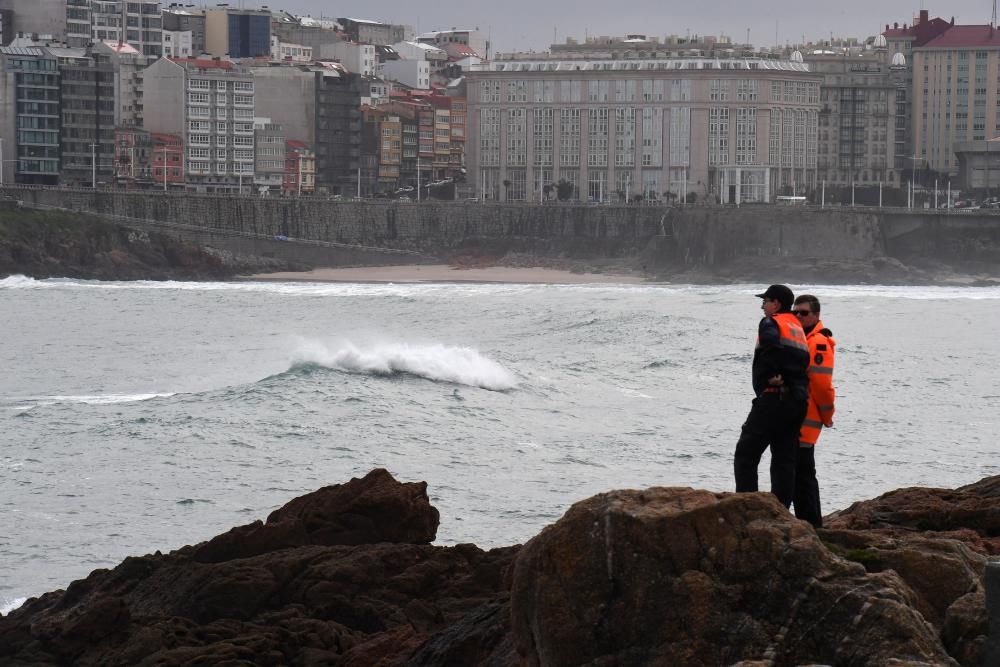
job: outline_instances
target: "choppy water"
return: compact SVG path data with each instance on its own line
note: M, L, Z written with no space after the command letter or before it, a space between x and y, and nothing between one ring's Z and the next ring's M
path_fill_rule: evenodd
M750 400L749 366L759 308L758 285L715 287L673 286L374 285L233 283L112 283L16 278L0 280L0 609L55 588L131 555L178 548L259 518L297 496L383 466L403 480L425 480L442 517L438 543L474 542L485 547L523 542L581 498L611 488L677 485L732 490L731 455ZM835 429L824 433L817 455L826 512L903 485L957 486L1000 472L997 437L1000 288L813 287L825 304L825 321L839 340L836 382L840 393Z

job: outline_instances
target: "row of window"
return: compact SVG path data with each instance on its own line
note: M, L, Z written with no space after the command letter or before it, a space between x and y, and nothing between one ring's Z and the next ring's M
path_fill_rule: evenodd
M564 80L517 80L483 79L479 86L481 103L497 103L504 101L511 103L548 102L668 101L688 101L692 99L692 79ZM760 97L760 81L756 79L713 79L708 82L709 98L714 101L726 101L733 99L739 102L759 101ZM819 102L820 83L800 81L770 81L771 101L803 104Z

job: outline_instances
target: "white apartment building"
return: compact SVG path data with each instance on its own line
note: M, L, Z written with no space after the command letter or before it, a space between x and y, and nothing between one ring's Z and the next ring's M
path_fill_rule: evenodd
M313 61L313 48L306 45L282 42L277 35L271 35L271 58L273 61L288 62L297 62L308 63Z
M412 41L403 41L392 45L392 48L403 58L409 60L426 60L438 65L446 64L448 57L447 53L442 49L432 44Z
M344 41L332 44L325 44L320 47L320 59L333 59L338 61L351 73L372 77L378 76L377 67L377 62L375 46L370 44L362 44Z
M173 30L162 30L163 48L163 56L170 58L188 58L196 56L201 54L195 54L193 48L193 34L191 30L171 31Z
M185 147L185 174L188 187L207 192L247 192L253 181L255 153L254 126L255 93L254 78L250 71L227 60L215 59L172 59L161 58L144 70L144 126L146 130L184 136Z
M114 66L115 78L115 95L116 99L115 120L116 127L125 128L142 128L142 107L143 97L142 72L152 59L143 55L134 47L128 44L113 41L95 43L94 52L107 56Z
M91 41L122 41L122 1L126 2L126 24L124 40L143 54L149 56L158 56L162 54L162 20L159 0L90 0Z
M539 201L546 186L565 181L573 186L575 200L610 201L624 196L663 199L691 197L723 203L768 201L785 188L801 193L816 186L818 117L821 76L811 73L805 63L775 60L704 58L680 58L649 60L539 60L499 61L472 68L466 75L468 108L466 156L469 178L482 198Z
M430 63L426 60L397 60L385 62L383 66L383 78L388 80L395 81L411 88L426 90L430 88Z

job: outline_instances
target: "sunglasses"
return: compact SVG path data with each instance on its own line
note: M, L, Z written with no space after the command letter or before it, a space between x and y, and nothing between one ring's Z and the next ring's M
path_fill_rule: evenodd
M791 311L794 315L802 317L812 314L813 313L809 310L793 310Z

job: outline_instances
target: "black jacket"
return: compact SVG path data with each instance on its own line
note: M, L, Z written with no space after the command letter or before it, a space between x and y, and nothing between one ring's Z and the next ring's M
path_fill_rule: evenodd
M808 380L807 369L809 365L809 351L783 345L780 341L780 329L778 323L770 317L763 317L758 326L758 344L755 350L752 367L752 381L755 394L759 396L769 386L768 379L779 374L783 377L783 386L797 395L808 395Z

